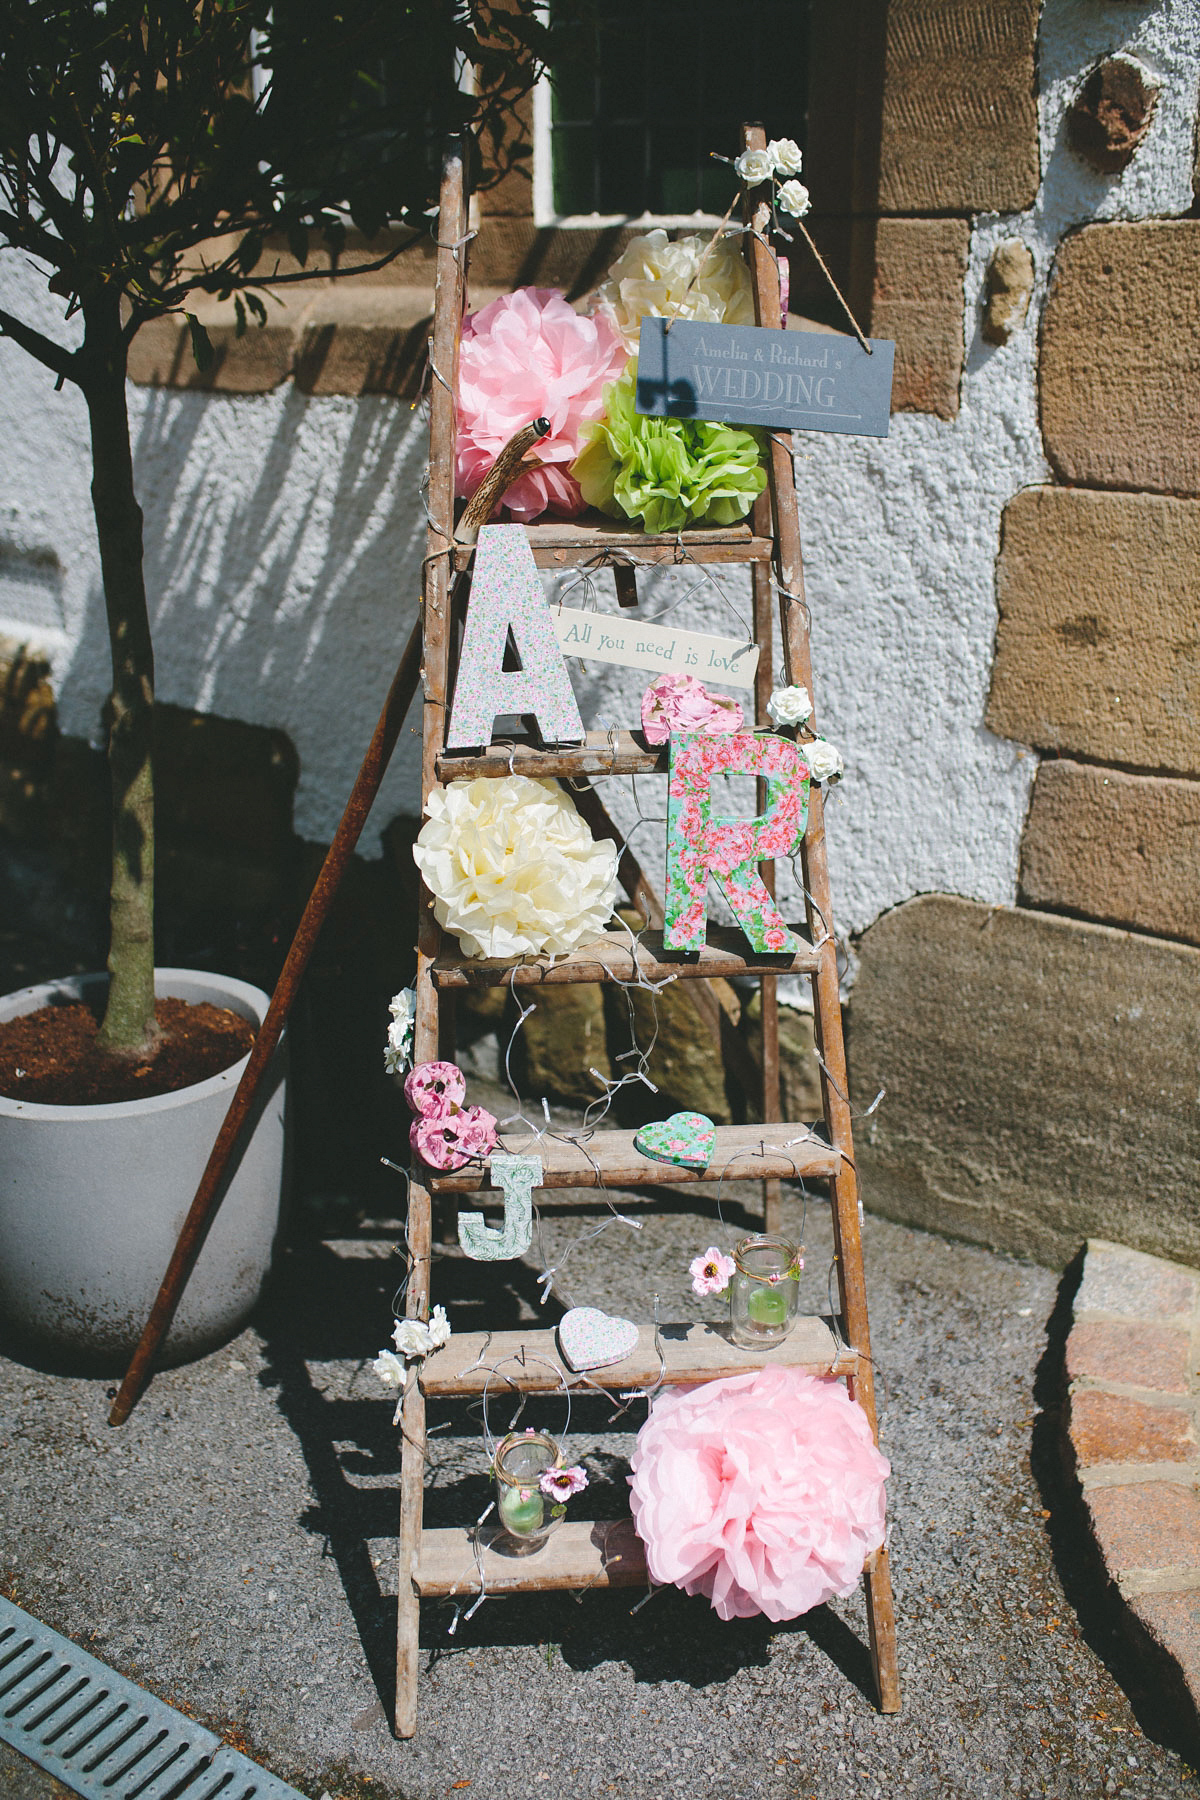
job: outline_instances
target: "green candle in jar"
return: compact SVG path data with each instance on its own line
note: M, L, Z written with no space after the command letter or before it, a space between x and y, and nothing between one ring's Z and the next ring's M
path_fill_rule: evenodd
M788 1316L788 1295L786 1286L782 1282L774 1285L767 1283L756 1284L748 1295L746 1308L748 1317L757 1325L776 1328L785 1324Z
M499 1504L501 1520L507 1530L517 1536L531 1535L540 1529L544 1521L544 1500L538 1488L528 1489L507 1486L501 1493Z

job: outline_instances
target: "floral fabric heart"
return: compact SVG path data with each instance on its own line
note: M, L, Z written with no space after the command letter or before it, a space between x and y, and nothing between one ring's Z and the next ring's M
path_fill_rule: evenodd
M605 1367L622 1361L636 1350L639 1338L639 1327L632 1322L622 1318L608 1315L595 1307L572 1308L565 1313L558 1326L558 1343L561 1356L573 1371L578 1372Z
M716 1128L712 1120L697 1112L678 1112L665 1120L645 1125L635 1134L634 1146L642 1154L657 1161L701 1169L706 1168L715 1150Z

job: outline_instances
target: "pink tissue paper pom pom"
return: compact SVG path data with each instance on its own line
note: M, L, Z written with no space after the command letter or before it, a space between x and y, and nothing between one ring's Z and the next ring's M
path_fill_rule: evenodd
M657 1396L637 1439L630 1478L632 1512L652 1580L707 1596L721 1619L764 1615L774 1621L788 1620L855 1588L867 1556L884 1542L885 1481L891 1466L875 1447L865 1415L839 1381L768 1365L751 1373Z
M456 494L471 497L501 449L517 431L540 416L550 420L550 432L531 452L545 465L520 477L507 491L503 509L517 522L528 522L548 511L572 518L585 509L582 494L568 467L582 451L581 427L603 413L603 388L623 370L628 355L618 335L606 318L579 316L556 289L523 288L497 299L465 319L460 349L457 404Z
M665 744L671 731L722 734L738 732L743 723L744 716L742 706L733 698L710 693L699 679L686 674L668 674L657 679L645 690L641 705L643 733L649 745Z

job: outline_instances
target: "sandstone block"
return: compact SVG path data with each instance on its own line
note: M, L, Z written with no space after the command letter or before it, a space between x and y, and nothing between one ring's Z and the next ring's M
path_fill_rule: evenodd
M1083 1377L1166 1392L1185 1393L1189 1390L1190 1356L1190 1331L1184 1328L1144 1321L1083 1320L1075 1325L1068 1340L1066 1359L1068 1376L1074 1381Z
M1036 0L941 0L931 7L926 0L903 0L887 7L887 43L880 154L879 205L884 211L1017 211L1031 204L1037 190L1039 170L1034 64L1039 6Z
M202 371L193 355L189 330L184 320L173 317L152 321L140 329L129 348L128 378L140 385L161 386L235 393L268 393L290 376L296 348L296 334L292 325L249 326L240 338L231 324L213 324L208 327L213 354L211 364Z
M1195 876L1200 864L1200 782L1141 776L1060 760L1048 760L1039 769L1021 848L1021 897L1031 906L1066 910L1100 920L1200 943L1200 893Z
M1181 1321L1189 1317L1200 1298L1200 1278L1192 1271L1120 1245L1093 1239L1088 1243L1081 1282L1073 1305L1076 1320L1088 1313L1101 1312L1136 1319Z
M885 219L860 227L872 240L873 276L869 314L869 334L897 342L891 410L925 412L948 420L957 416L963 356L963 286L967 263L969 228L965 220Z
M295 359L294 376L298 390L312 394L383 394L411 399L420 394L429 334L427 325L405 328L327 323L307 326L300 337Z
M997 581L999 623L987 722L998 734L1043 748L1077 753L1137 769L1200 775L1200 640L1195 629L1195 570L1200 564L1200 503L1151 495L1104 494L1037 486L1017 494L1004 513Z
M1161 1481L1092 1488L1086 1497L1096 1535L1109 1573L1121 1573L1134 1569L1155 1569L1200 1561L1200 1497L1192 1487Z
M513 1053L521 1093L530 1095L535 1103L543 1096L583 1107L602 1096L604 1086L589 1073L594 1068L606 1079L612 1074L607 1047L603 995L599 985L583 984L518 990L522 1008L532 1003L535 1008L522 1022ZM491 991L505 997L504 988Z
M1080 1467L1134 1463L1189 1462L1197 1451L1191 1413L1176 1407L1152 1406L1131 1397L1105 1393L1098 1390L1083 1390L1073 1395L1070 1404L1070 1436Z
M388 394L412 398L419 392L432 320L433 292L428 286L356 286L354 281L316 290L304 306L296 322L297 344L294 367L295 382L300 391L317 394Z
M821 31L813 33L809 105L809 158L805 177L815 194L837 209L926 212L1017 211L1031 204L1037 190L1039 165L1035 89L1038 0L894 0L886 7L847 6L822 10Z
M1200 333L1200 220L1184 219L1095 224L1067 237L1059 249L1043 319L1039 377L1042 425L1048 457L1062 478L1076 484L1200 495L1200 410L1195 403L1195 345Z
M686 990L692 983L679 981L654 993L638 987L606 990L609 1024L608 1040L615 1074L631 1072L636 1064L618 1059L630 1045L630 1033L626 997L632 1009L636 1044L649 1052L647 1073L658 1089L657 1095L642 1087L625 1089L622 1110L628 1116L644 1120L661 1118L676 1110L699 1110L719 1124L730 1123L733 1113L726 1093L724 1059L712 1034L700 1019ZM736 1009L736 996L729 996Z
M1194 1176L1200 1141L1195 1095L1200 1052L1200 950L1030 911L989 907L943 895L911 900L877 920L858 942L860 966L849 1007L850 1090L864 1096L886 1086L885 1102L855 1138L867 1205L902 1221L957 1234L1061 1267L1090 1235L1200 1264L1200 1201Z
M822 1106L819 1067L816 1059L813 1015L793 1007L779 1006L779 1032L781 1117L786 1120L811 1121L820 1118ZM746 1116L751 1119L761 1118L761 994L756 992L743 1010L738 1032L745 1058L743 1081Z

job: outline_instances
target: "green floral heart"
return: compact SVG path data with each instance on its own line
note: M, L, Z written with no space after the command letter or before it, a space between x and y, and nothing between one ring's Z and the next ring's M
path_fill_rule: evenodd
M711 1159L716 1146L716 1127L711 1119L697 1112L679 1112L664 1120L643 1126L635 1135L635 1148L644 1155L655 1160L681 1166L704 1169Z

